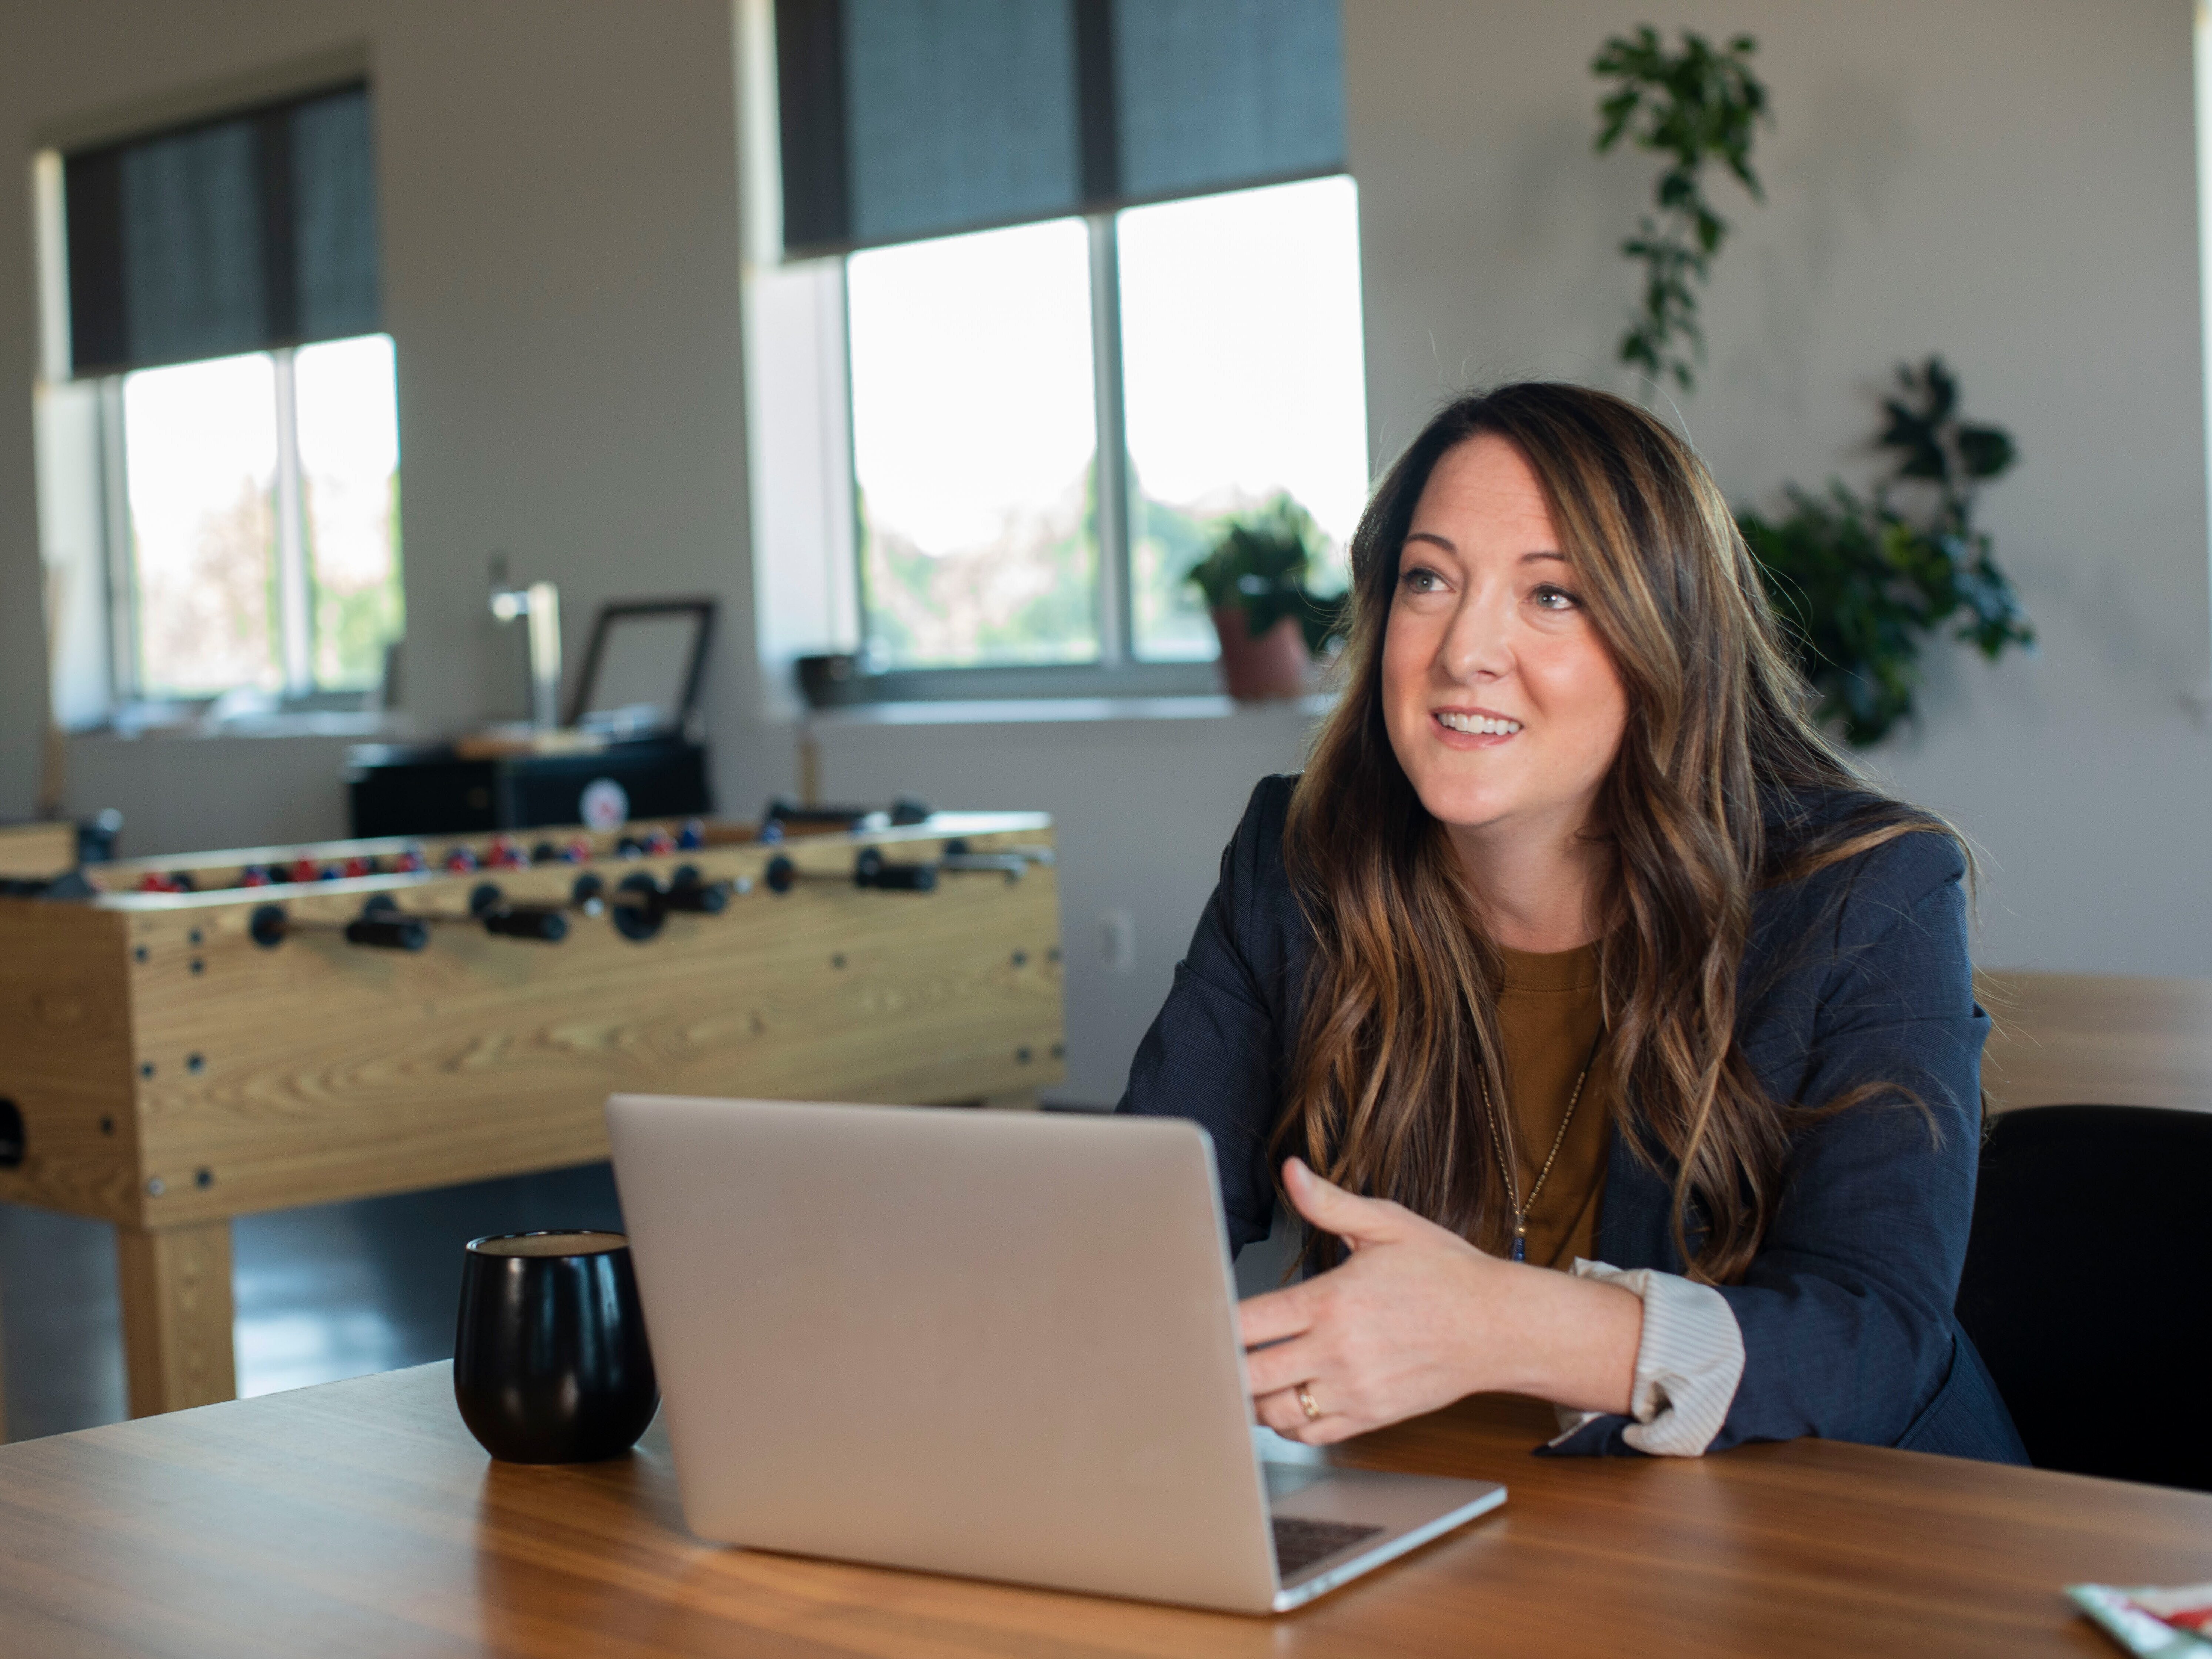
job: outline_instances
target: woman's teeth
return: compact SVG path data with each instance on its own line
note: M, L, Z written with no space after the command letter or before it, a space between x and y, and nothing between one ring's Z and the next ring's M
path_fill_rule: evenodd
M1509 735L1522 730L1521 722L1508 720L1447 713L1438 713L1437 717L1447 728L1470 734Z

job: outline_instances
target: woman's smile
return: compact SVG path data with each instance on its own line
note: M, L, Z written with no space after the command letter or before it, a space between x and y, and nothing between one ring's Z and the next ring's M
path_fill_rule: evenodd
M1454 749L1481 749L1498 747L1524 729L1522 721L1486 708L1441 708L1431 711L1439 741Z

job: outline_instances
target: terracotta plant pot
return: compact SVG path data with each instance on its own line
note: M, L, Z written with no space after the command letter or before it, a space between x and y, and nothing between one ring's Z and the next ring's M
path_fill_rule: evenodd
M1218 607L1210 611L1220 641L1219 663L1227 694L1238 701L1256 701L1299 696L1306 690L1310 659L1298 619L1285 616L1257 639L1250 636L1243 611L1236 607Z

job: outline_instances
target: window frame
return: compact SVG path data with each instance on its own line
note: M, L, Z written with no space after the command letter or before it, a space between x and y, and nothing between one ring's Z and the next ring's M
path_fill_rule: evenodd
M836 255L844 357L842 387L847 428L845 449L854 587L862 664L858 700L868 702L1003 700L1061 696L1160 696L1212 694L1221 690L1218 659L1174 660L1145 659L1134 649L1129 481L1121 331L1118 223L1120 213L1150 204L1126 203L1079 215L1088 236L1098 507L1096 523L1099 654L1093 661L1061 664L896 668L870 672L865 667L870 635L869 587L859 474L850 432L854 398L846 272L857 248ZM1348 168L1172 198L1200 199L1314 178L1352 177Z
M267 714L367 712L379 706L380 688L324 689L315 683L314 579L305 525L305 493L297 425L295 361L301 344L265 348L264 353L272 359L277 456L272 487L274 602L270 621L274 660L283 683L268 696ZM100 505L108 632L108 671L111 721L118 725L159 725L168 716L187 717L205 712L234 691L177 696L149 693L144 687L139 612L141 597L134 556L123 387L129 373L124 370L93 377L97 404Z

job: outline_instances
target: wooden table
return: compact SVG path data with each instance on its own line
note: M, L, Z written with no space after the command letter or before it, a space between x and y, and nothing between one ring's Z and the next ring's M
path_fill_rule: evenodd
M44 880L58 876L75 866L78 858L78 828L73 821L62 820L0 824L0 878Z
M1296 1613L1267 1621L710 1547L684 1531L667 1448L657 1425L633 1458L566 1469L492 1464L466 1435L453 1407L448 1366L440 1364L12 1445L0 1450L0 1644L10 1656L1086 1656L1363 1655L1702 1656L2109 1655L2114 1651L2060 1596L2069 1581L2189 1582L2212 1577L2212 1496L1820 1442L1742 1449L1704 1460L1550 1461L1528 1455L1549 1415L1528 1401L1485 1398L1358 1443L1340 1455L1359 1463L1503 1480L1512 1493L1503 1510Z
M1983 1083L1995 1110L2050 1104L2134 1105L2212 1111L2212 980L1997 971L1978 975L1978 996L1992 1018L1992 1030L1984 1054Z

